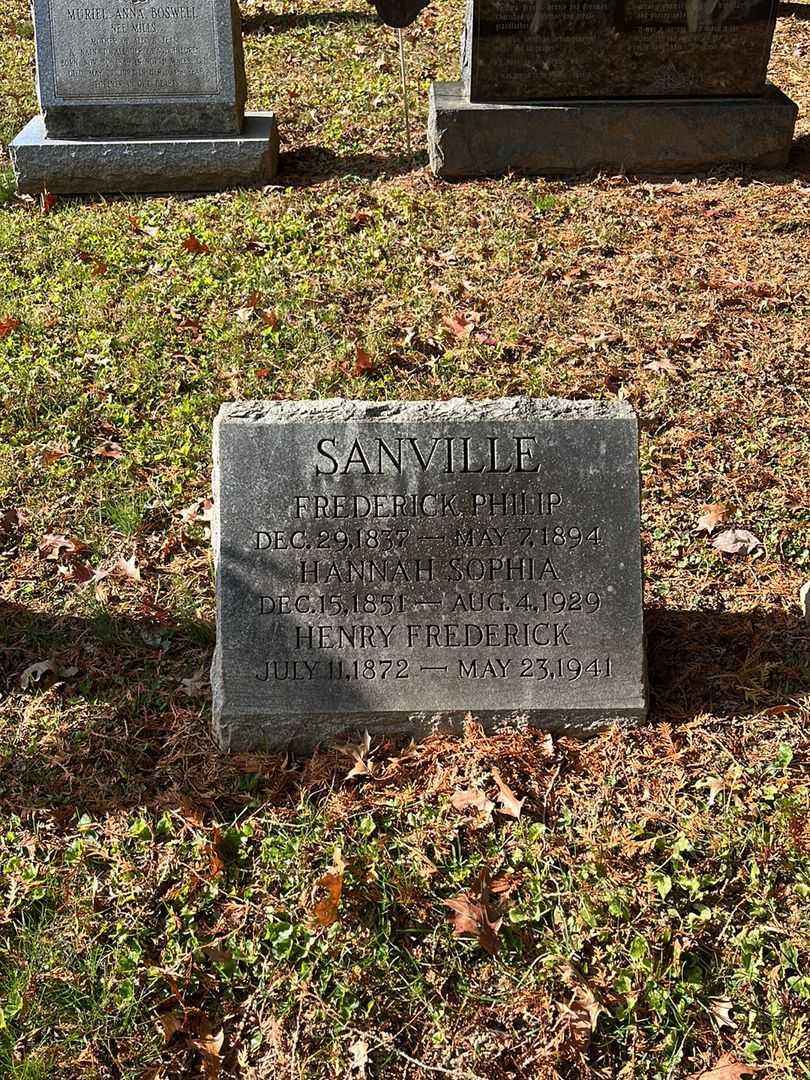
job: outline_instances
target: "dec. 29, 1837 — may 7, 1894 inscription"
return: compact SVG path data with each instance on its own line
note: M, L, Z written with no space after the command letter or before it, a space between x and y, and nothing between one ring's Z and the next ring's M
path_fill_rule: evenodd
M306 748L351 729L426 733L459 726L469 710L490 729L531 724L583 735L614 719L641 719L646 712L639 512L638 432L636 416L626 403L502 400L483 402L243 402L223 405L215 425L213 534L217 567L217 645L212 674L215 734L224 749Z

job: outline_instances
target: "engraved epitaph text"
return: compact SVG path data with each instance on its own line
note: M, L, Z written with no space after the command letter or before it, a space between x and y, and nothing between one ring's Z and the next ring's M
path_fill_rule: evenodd
M219 94L222 90L217 41L214 0L76 0L49 0L48 11L55 93L66 101L181 98Z
M274 405L259 406L257 423L246 406L231 406L218 423L218 464L219 675L225 718L231 709L271 719L280 714L352 716L475 713L508 716L566 713L605 717L643 709L636 425L631 414L612 419L598 409L560 418L526 402L489 414L486 406L457 405L457 420L446 402L377 420L372 408L349 402L347 419L317 421L317 407L293 403L277 406L280 423L272 423Z

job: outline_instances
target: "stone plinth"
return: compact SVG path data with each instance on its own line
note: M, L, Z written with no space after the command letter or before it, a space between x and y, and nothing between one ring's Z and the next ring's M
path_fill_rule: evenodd
M446 179L500 175L511 172L526 175L580 175L598 172L665 175L727 167L781 168L788 163L798 106L772 85L760 97L553 101L536 104L479 104L468 101L461 83L433 83L430 94L428 138L431 167L435 175Z
M35 117L9 146L19 192L36 194L46 189L55 194L76 194L221 190L227 188L264 186L276 174L279 142L276 122L272 113L247 113L241 134L226 136L192 136L131 139L57 139L46 136L42 116Z

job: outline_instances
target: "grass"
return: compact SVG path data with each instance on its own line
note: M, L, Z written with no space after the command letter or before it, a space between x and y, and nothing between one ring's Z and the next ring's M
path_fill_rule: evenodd
M615 176L569 183L516 178L444 186L403 153L395 40L359 5L243 5L252 107L276 109L283 131L282 173L272 189L192 198L60 199L52 209L14 197L7 163L0 162L0 936L0 1075L11 1080L170 1080L185 1077L573 1078L687 1078L732 1055L777 1080L810 1077L809 631L797 608L798 589L810 576L810 307L806 257L810 223L809 39L806 5L786 5L778 26L771 77L802 106L790 170L649 183ZM220 401L240 396L471 397L518 394L629 399L640 415L652 724L640 730L606 732L587 745L523 735L486 737L470 722L464 739L373 745L368 776L347 778L353 759L329 747L307 760L217 754L207 735L206 669L212 640L212 576L203 500L210 486L210 425ZM7 0L0 15L0 136L6 142L35 110L31 24L23 0ZM427 82L455 74L461 11L438 2L408 35L418 147L423 139ZM764 543L756 556L722 556L695 529L704 504L720 502ZM499 949L490 956L474 936L455 936L449 900L488 884ZM520 819L455 810L454 793L477 785L495 802L494 766L525 804ZM342 880L335 922L322 921L334 880ZM44 660L52 666L24 690L20 675ZM194 256L183 245L192 236L209 249ZM140 581L119 568L135 554Z

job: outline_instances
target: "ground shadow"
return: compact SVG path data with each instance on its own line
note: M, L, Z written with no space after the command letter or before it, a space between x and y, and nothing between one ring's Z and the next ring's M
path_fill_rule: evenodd
M423 151L416 152L412 157L405 153L388 155L369 153L360 153L342 155L320 145L310 145L282 154L279 181L286 186L297 188L311 187L338 178L378 179L403 175L420 171L427 163L427 153Z
M124 617L71 618L32 613L20 605L5 604L0 611L0 700L4 701L0 753L0 804L17 813L42 807L71 818L76 812L110 811L117 807L193 804L204 817L235 810L252 799L245 787L245 774L256 767L218 751L208 732L209 705L204 691L189 694L183 682L206 670L211 654L211 629L192 624L170 626ZM652 722L683 723L705 714L719 718L752 716L765 710L789 706L810 691L810 626L799 617L757 607L742 613L654 609L647 611L646 624ZM281 755L265 755L263 797L283 797L297 770ZM31 664L50 658L61 672L75 667L77 671L48 688L21 690L19 677Z
M810 3L800 3L788 2L779 4L777 13L779 17L794 16L800 19L810 19Z
M374 10L369 6L366 10L276 14L271 12L262 12L242 18L242 31L246 36L267 32L282 32L304 27L327 28L331 25L363 25L379 21Z

